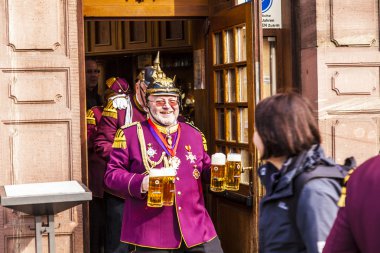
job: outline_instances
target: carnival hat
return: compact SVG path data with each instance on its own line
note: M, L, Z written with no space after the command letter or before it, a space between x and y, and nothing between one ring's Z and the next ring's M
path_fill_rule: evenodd
M146 98L150 95L171 95L180 96L181 92L180 91L175 85L175 77L172 79L166 76L166 75L161 69L159 59L159 51L154 62L154 66L150 66L145 68L144 78L144 82L148 85L146 91Z
M107 78L106 83L107 87L114 92L118 94L124 94L128 93L129 89L129 85L127 81L123 78L116 77L112 77L108 79Z

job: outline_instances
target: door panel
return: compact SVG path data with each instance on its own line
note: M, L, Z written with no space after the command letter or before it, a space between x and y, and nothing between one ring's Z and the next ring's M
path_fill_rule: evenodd
M302 95L308 98L316 109L324 147L327 155L332 157L337 163L343 163L345 158L353 155L359 164L371 157L379 154L380 144L380 95L379 91L380 85L379 17L380 4L379 0L372 0L363 2L347 1L324 0L313 4L301 3L299 7L300 18L299 22L301 31L308 31L301 34L300 41L300 75L302 83ZM316 22L307 23L311 17L317 14ZM354 14L356 19L351 19Z
M0 185L73 180L82 180L81 165L81 134L79 81L79 57L78 42L82 40L78 35L78 12L77 1L72 0L52 1L47 0L35 1L30 0L20 1L0 0L0 148ZM5 253L24 252L34 252L34 220L32 216L0 207L0 251ZM55 216L56 252L83 252L82 207L78 206L60 213ZM47 238L45 235L42 242L47 253Z
M261 33L261 24L257 15L253 15L258 9L258 1L252 1L218 13L210 17L209 51L210 55L208 65L211 85L210 89L212 106L211 119L212 129L211 152L240 153L242 157L242 164L245 169L242 178L239 192L226 191L222 193L210 193L209 197L211 202L211 214L213 219L225 253L236 253L257 252L257 236L258 194L254 187L258 185L257 178L253 172L257 166L256 152L252 148L252 138L254 126L254 109L256 97L260 97L260 81L256 85L255 80L260 80L259 68L255 69L255 65L260 66L260 39L255 38Z

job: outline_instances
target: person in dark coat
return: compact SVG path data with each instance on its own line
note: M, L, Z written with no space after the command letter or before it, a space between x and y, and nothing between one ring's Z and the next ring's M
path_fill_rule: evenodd
M105 206L103 198L104 190L102 177L103 179L106 166L106 161L97 154L95 153L93 145L93 140L97 130L97 126L100 122L103 106L95 106L87 111L86 119L87 123L87 138L88 160L88 175L89 189L91 190L93 198L89 203L90 233L90 253L102 253L104 248L105 226Z
M380 203L379 199L380 187L380 154L366 161L353 171L347 182L345 204L340 208L336 219L327 240L323 253L376 253L380 252Z
M98 67L98 65L96 61L92 59L87 59L85 63L86 73L86 106L87 110L90 109L95 106L101 106L102 104L102 100L98 93L98 82L100 71Z
M320 164L331 166L335 164L332 160L326 158L323 150L320 145L321 139L317 123L314 117L312 109L308 102L297 93L281 93L265 99L258 103L255 113L255 122L254 143L265 163L257 170L262 183L265 187L266 193L260 202L259 231L259 253L321 253L326 239L337 213L338 208L337 204L341 189L339 182L331 178L316 178L307 182L298 194L293 187L296 177L308 169ZM299 196L296 205L288 200L295 196Z

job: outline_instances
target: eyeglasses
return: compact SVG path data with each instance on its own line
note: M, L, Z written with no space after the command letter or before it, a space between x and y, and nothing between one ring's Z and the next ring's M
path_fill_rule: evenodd
M156 106L161 107L167 104L165 103L167 103L171 106L173 107L178 105L179 103L179 101L175 99L167 99L169 100L161 99L157 99L159 100L151 101L153 100L148 100L148 102L156 103L155 104Z
M93 73L98 74L100 73L100 70L98 69L93 70L95 69L89 69L85 71L87 72L85 73L89 74Z

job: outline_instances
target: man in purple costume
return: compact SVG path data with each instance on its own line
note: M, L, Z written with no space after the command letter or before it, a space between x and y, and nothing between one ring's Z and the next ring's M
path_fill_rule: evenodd
M146 85L143 80L143 71L138 77L135 86L135 94L129 94L128 84L123 78L109 78L106 82L109 89L117 92L109 97L107 104L104 109L102 115L94 141L94 149L105 161L109 161L109 155L112 149L112 145L115 134L118 128L135 121L141 121L146 119L146 112L142 109L145 105L145 93ZM106 218L105 241L105 253L123 253L128 252L128 245L120 242L121 224L123 212L124 200L116 193L105 187L104 197L106 205Z
M147 68L145 72L145 82L149 85L146 91L148 120L122 127L116 134L105 177L105 185L126 198L125 202L122 228L121 241L135 246L134 252L174 253L185 252L223 253L222 249L214 227L205 207L202 191L202 180L209 183L210 177L210 158L207 153L206 141L202 133L190 124L177 121L179 110L179 101L180 91L176 88L172 79L166 77L160 68ZM146 197L149 190L148 182L150 168L172 167L176 168L174 205L157 208L148 207Z
M379 196L380 190L380 154L366 161L353 171L347 182L347 187L345 191L342 190L342 194L346 193L344 206L340 208L335 222L327 239L323 253L376 253L380 252L380 218L379 220L380 208Z

